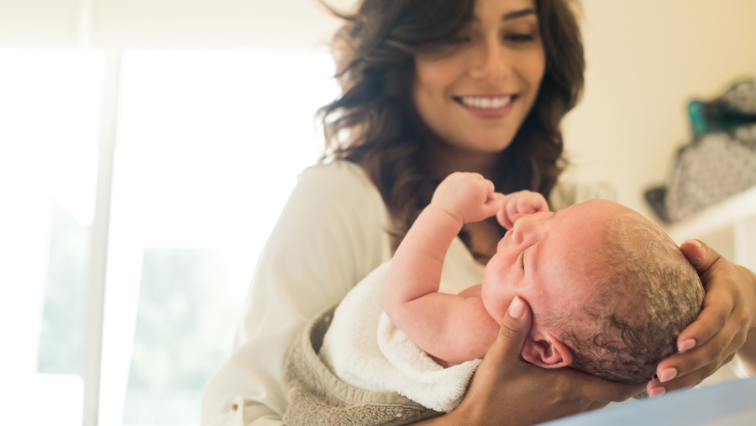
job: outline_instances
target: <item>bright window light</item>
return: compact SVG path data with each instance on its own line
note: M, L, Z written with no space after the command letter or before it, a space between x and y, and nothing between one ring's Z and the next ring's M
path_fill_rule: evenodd
M0 354L0 376L4 377L0 390L13 389L3 401L6 406L24 414L23 422L45 422L44 418L59 424L81 424L82 386L80 371L85 291L89 273L91 228L94 214L99 128L105 65L105 56L96 50L0 49L0 260L0 333L5 343ZM32 420L21 408L26 401L43 398L54 388L56 403L69 408L64 412L39 411ZM5 417L6 423L19 423Z
M122 59L107 274L100 414L99 424L160 425L198 424L201 388L230 353L235 328L257 258L301 170L316 163L322 144L314 119L317 108L335 99L339 92L330 55L318 53L262 52L130 51Z

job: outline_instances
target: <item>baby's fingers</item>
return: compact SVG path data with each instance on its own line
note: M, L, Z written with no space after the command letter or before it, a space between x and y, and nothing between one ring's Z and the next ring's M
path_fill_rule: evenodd
M504 199L504 195L497 192L493 192L486 201L483 206L483 212L486 217L490 217L496 215L500 210Z
M512 195L513 199L508 199L505 207L508 224L512 225L504 227L510 228L517 220L524 216L530 215L544 211L548 211L548 206L542 195L538 193L527 191L522 191Z
M534 192L526 192L517 200L518 212L522 215L527 214L531 214L549 210L548 205L544 197L540 193Z
M532 214L538 212L539 203L533 197L527 196L522 196L517 200L516 207L516 212L520 215Z
M513 223L511 219L508 215L507 207L511 204L513 204L512 200L516 194L507 194L509 195L504 195L500 201L500 208L496 215L498 221L504 228L508 229L512 229Z
M505 209L508 221L511 225L509 228L521 217L530 214L535 213L534 208L526 199L528 197L521 195L523 194L518 193L518 196L506 203Z
M486 204L493 204L497 207L501 207L502 204L505 198L505 195L501 193L497 192L492 192L494 193L489 194L487 201L486 199Z

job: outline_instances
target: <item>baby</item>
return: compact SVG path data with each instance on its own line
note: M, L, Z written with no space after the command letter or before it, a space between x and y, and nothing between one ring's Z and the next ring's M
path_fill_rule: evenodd
M495 339L506 310L516 295L528 302L533 314L533 325L520 355L527 361L544 368L569 367L619 383L642 383L651 379L659 362L676 351L675 340L679 333L696 318L701 309L704 293L698 275L670 238L655 225L634 211L609 201L595 200L575 205L555 213L549 211L546 201L540 194L524 191L505 196L494 192L494 185L477 173L454 173L438 186L429 206L424 209L399 246L389 267L382 293L383 309L392 322L440 365L447 367L482 357ZM445 254L464 224L483 220L494 215L509 230L498 244L496 253L487 264L482 283L454 295L438 292Z
M337 306L325 310L311 320L289 350L284 365L283 386L289 404L283 420L289 425L368 425L413 423L457 408L476 369L498 332L503 318L515 296L527 301L534 319L521 353L522 359L545 368L568 367L620 383L640 383L650 381L659 362L676 351L675 339L699 314L704 295L699 276L670 238L655 225L626 207L604 200L589 201L552 213L541 194L524 191L505 196L494 192L494 185L476 173L454 173L438 186L429 206L422 211L399 246L392 260L380 266L356 285ZM445 255L465 223L482 221L494 215L508 230L485 269L481 283L456 294L439 293Z

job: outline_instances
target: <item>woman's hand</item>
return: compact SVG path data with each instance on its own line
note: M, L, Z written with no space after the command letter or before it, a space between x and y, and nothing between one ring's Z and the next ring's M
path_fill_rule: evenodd
M625 385L613 383L567 368L551 370L543 369L523 361L520 354L531 325L531 310L521 298L515 298L504 319L497 339L487 352L483 361L475 374L462 404L454 411L445 416L430 420L421 424L488 425L505 425L510 426L531 425L602 407L613 401L622 401L643 390L643 385Z
M703 309L697 319L679 335L677 342L679 353L671 356L660 363L657 369L657 378L648 383L647 389L650 396L657 396L669 391L695 386L733 358L737 350L743 346L746 341L749 330L753 328L756 322L756 276L747 269L729 262L709 247L695 239L682 244L681 249L700 276L706 292Z

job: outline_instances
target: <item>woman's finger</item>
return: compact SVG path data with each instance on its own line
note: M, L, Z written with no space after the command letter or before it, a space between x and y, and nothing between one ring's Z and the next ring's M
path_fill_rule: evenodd
M520 356L525 340L530 330L532 316L530 309L523 299L515 297L511 303L503 320L500 329L499 335L484 357L489 357L489 353L494 358L503 362L519 362Z
M541 379L539 383L539 369L523 362L519 356L532 324L532 314L526 302L518 297L514 298L503 319L498 336L485 355L483 360L473 377L465 397L460 406L449 415L457 419L450 424L468 423L482 425L499 423L502 417L508 415L508 422L512 425L533 425L533 418L547 410L538 398L542 393ZM511 412L513 397L524 396L525 404L519 406L520 411L516 413Z
M621 401L641 391L644 385L624 385L613 383L570 369L547 370L525 362L520 357L532 323L532 314L525 300L515 297L504 317L496 340L489 349L474 376L462 404L449 415L459 424L501 424L503 418L508 425L531 425L582 412L590 408L599 408L611 401Z
M735 306L737 297L737 286L727 285L717 276L729 276L729 274L718 273L717 263L723 258L716 252L697 240L689 240L681 245L681 249L700 275L706 292L703 309L696 320L687 327L679 336L677 340L678 350L682 352L690 350L705 343L721 330L730 317Z
M662 382L666 382L678 377L684 376L705 366L714 362L723 355L728 356L727 349L739 331L737 325L733 323L727 323L723 329L712 338L703 344L687 352L674 354L661 362L657 368L657 376Z
M704 243L698 240L686 240L680 247L681 250L686 257L694 267L698 273L700 275L704 274L708 269L718 261L721 257L717 252L710 248Z
M728 292L714 289L705 295L703 309L695 321L685 328L678 338L677 343L678 351L683 352L689 351L706 343L718 333L725 326L733 311L736 302Z
M695 386L711 375L723 365L731 361L734 356L734 352L739 348L744 338L738 334L722 352L721 354L712 361L701 366L685 374L676 375L674 379L669 379L669 376L657 378L648 383L647 390L650 396L654 397L670 391L685 389ZM706 349L702 347L699 349Z
M648 383L647 388L647 392L650 397L656 397L672 391L687 389L691 388L699 384L721 367L724 362L713 362L699 369L685 375L663 383L657 378Z

